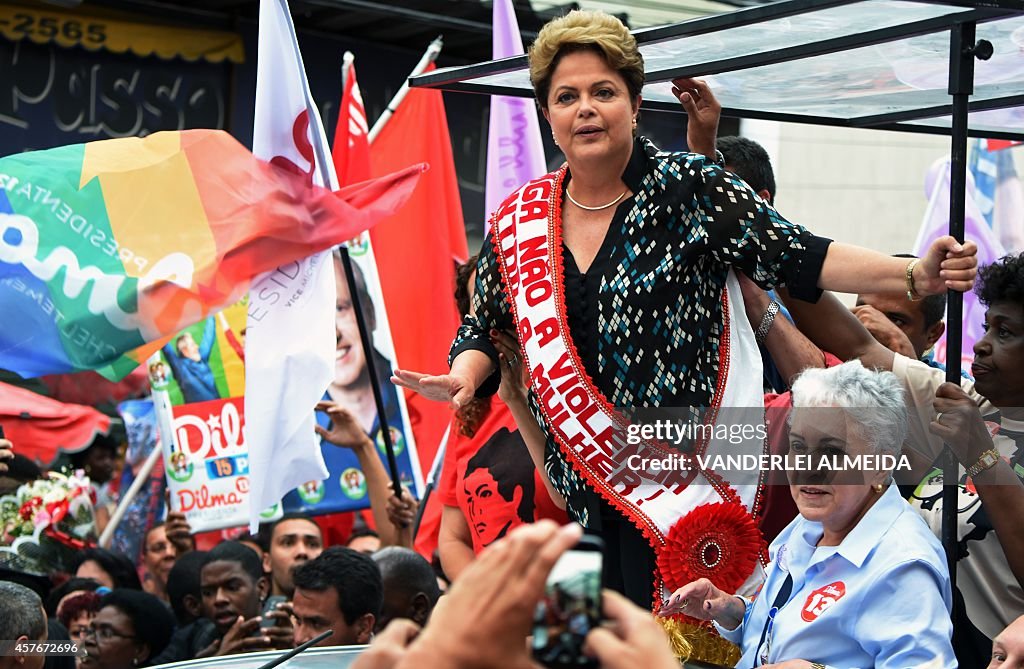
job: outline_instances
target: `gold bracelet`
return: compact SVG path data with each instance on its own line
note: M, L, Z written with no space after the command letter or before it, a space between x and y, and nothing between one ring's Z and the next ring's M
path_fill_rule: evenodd
M913 301L917 301L921 299L921 296L916 289L913 272L920 260L919 258L913 258L907 263L905 278L907 291L906 292L908 300Z
M812 662L811 664L810 662L811 669L827 669L826 665L822 664L823 663Z
M1000 458L1000 454L995 448L991 448L982 453L978 459L973 465L966 469L966 475L972 478L992 467L997 464Z

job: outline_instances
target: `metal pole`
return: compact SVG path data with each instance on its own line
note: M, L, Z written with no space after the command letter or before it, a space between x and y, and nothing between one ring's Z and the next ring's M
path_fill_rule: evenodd
M438 56L443 45L442 37L438 36L428 47L426 51L379 118L374 124L368 135L368 141L372 144L375 139L393 115L409 90L408 78L421 74Z
M451 424L449 424L443 436L438 450L430 470L424 491L420 501L418 512L413 525L412 534L414 538L418 533L421 522L432 492L437 485L437 481L440 475L450 435L451 428Z
M974 57L987 58L984 47L989 45L983 41L976 45L976 25L973 21L954 25L951 31L948 92L952 97L952 120L949 232L959 243L964 243L968 115L969 96L973 93ZM955 455L946 443L942 454L943 480L941 539L946 555L952 587L956 587L956 560L959 469ZM946 381L960 385L963 317L963 294L950 289L947 301L947 330Z
M355 314L367 369L371 382L381 436L384 442L387 461L394 494L401 499L402 490L394 448L388 423L374 357L375 350L372 343L360 300L359 291L347 246L340 246L339 250Z

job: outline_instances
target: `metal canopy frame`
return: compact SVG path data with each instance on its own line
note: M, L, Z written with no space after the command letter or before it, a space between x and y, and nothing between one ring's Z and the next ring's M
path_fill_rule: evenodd
M963 24L981 24L1024 15L1024 0L913 0L905 4L931 5L949 8L952 13L870 29L778 48L759 49L733 57L697 61L677 66L648 69L643 108L658 111L683 113L678 102L654 99L646 94L651 85L668 82L677 77L710 76L807 59L951 30ZM868 128L948 135L951 128L911 122L950 116L951 104L939 104L923 90L878 94L878 107L900 105L901 109L853 116L834 116L773 111L756 105L724 104L724 116L857 128ZM871 6L873 0L785 0L779 2L673 24L637 30L634 34L641 49L670 41L707 35L728 39L730 31L771 21L804 17L826 10L857 5ZM495 75L526 72L528 66L526 55L438 70L410 79L410 85L473 93L533 97L529 85L491 82ZM971 103L970 112L1024 107L1024 77L1003 89ZM1024 140L1024 126L1014 128L968 127L968 136ZM922 100L918 105L914 103L915 96Z
M970 102L974 87L975 59L986 60L983 40L976 40L977 25L1007 19L1021 24L1009 36L1019 48L1018 58L1024 59L1024 20L1024 0L784 0L780 2L633 32L640 48L698 36L717 37L752 26L794 17L809 21L814 13L860 5L882 24L895 15L878 13L881 7L897 8L907 14L929 14L920 7L948 7L949 12L882 26L845 27L832 25L834 35L808 38L800 44L753 50L734 38L724 56L648 70L642 107L682 113L681 104L652 101L647 95L650 85L659 86L678 76L706 76L799 62L843 52L949 31L948 59L943 77L948 74L946 93L952 101L936 103L938 86L905 86L896 91L865 96L880 108L872 113L836 115L776 112L753 105L724 105L723 115L749 118L859 128L885 129L947 135L951 137L950 235L964 242L967 136L1024 140L1024 66L1020 66L999 83L979 86L980 98ZM523 83L521 74L528 69L526 55L472 65L445 69L411 78L410 85L456 91L524 97L534 96L528 81ZM956 584L957 461L948 445L940 458L944 473L943 511L941 535L953 588ZM949 291L947 305L947 359L961 359L963 294ZM1001 128L979 121L972 127L970 113L1012 109L1021 113ZM510 73L520 77L519 82L489 83L486 78ZM951 363L947 368L946 381L960 384L960 367ZM950 127L911 122L941 120L949 116ZM691 53L681 52L675 55L685 61ZM890 62L890 70L895 74L896 64ZM644 56L649 68L652 59Z

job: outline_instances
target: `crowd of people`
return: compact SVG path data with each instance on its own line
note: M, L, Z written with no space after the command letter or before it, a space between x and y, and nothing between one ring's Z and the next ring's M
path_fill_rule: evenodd
M636 131L645 68L635 40L617 17L576 10L544 26L530 50L530 82L566 164L514 191L496 213L481 253L458 270L455 297L465 318L453 341L448 375L395 370L393 383L452 406L452 429L436 494L443 508L435 558L412 551L417 505L407 492L396 495L371 439L376 417L342 407L338 387L325 392L317 432L325 442L357 453L376 525L336 542L308 515L288 513L251 534L197 551L185 516L172 510L144 534L140 563L101 547L81 551L72 570L45 580L6 572L0 585L0 640L77 640L86 651L79 658L46 658L47 666L122 669L302 645L329 631L318 646L365 646L355 667L529 667L534 617L555 563L587 533L603 540L602 624L585 626L584 653L600 667L673 667L686 658L701 660L709 636L735 643L732 663L744 667L1024 667L1024 259L1022 252L977 269L974 244L940 237L922 257L885 255L816 236L778 214L770 157L748 138L717 138L720 106L705 81L683 78L672 82L688 117L686 153L664 152ZM630 451L615 433L630 421L624 408L708 410L712 425L723 408L767 406L765 453L909 464L862 467L847 478L822 468L790 472L781 485L736 483L705 467L688 479L623 468ZM976 290L986 309L986 335L975 345L970 379L951 385L930 350L942 333L946 290ZM955 588L939 536L943 484L959 490ZM117 446L102 442L74 462L102 484L116 469ZM173 364L201 363L208 345L177 341ZM944 483L940 458L946 443L959 462L958 480ZM0 477L13 471L17 445L0 439ZM712 441L679 445L689 455L713 452ZM828 291L856 294L856 306L848 309ZM20 462L20 483L42 474ZM43 666L43 658L23 657L16 666Z

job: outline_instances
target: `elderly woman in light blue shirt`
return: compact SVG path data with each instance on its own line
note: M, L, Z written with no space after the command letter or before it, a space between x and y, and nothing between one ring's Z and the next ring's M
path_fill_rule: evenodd
M790 471L790 489L800 513L772 542L765 583L753 602L721 591L705 578L691 583L674 592L662 613L682 613L700 619L714 621L722 636L738 644L743 654L737 668L767 666L800 669L884 667L955 667L950 617L951 595L948 571L940 544L920 516L900 496L889 471L879 468L855 471ZM793 409L790 433L790 454L811 456L802 462L819 463L821 456L833 456L843 463L845 455L898 455L908 428L900 383L892 373L868 371L855 360L833 368L808 370L793 384Z

